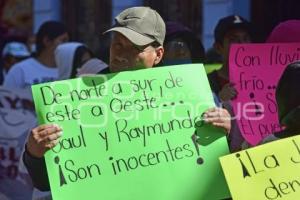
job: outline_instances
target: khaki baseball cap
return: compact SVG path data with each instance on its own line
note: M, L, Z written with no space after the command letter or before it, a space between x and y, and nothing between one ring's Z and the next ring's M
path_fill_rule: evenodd
M166 29L165 24L163 20L159 14L154 10L148 7L134 7L123 10L119 15L115 17L116 24L110 29L103 33L114 31L121 33L133 43L139 46L143 46L151 43L155 41L162 45L164 41L165 37Z

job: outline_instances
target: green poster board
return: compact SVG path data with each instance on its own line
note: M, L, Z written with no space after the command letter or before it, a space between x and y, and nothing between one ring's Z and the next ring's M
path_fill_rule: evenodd
M201 122L201 114L207 109L214 106L214 102L203 65L199 64L192 64L133 71L91 77L87 77L32 86L32 88L39 124L52 123L60 125L63 129L63 138L55 148L47 152L46 157L47 169L54 200L77 199L134 200L180 200L184 199L193 200L214 200L230 196L218 158L229 153L224 131Z

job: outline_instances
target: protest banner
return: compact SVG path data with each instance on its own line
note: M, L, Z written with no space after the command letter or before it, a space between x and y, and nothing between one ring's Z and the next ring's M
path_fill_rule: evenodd
M26 90L15 89L0 87L0 162L0 199L28 199L32 197L32 184L26 184L24 180L26 175L22 169L20 171L19 164L26 139L29 131L36 123L36 118L34 112L34 107L30 91Z
M264 200L292 200L299 199L300 193L300 176L298 172L300 163L300 136L296 136L280 140L266 144L243 151L222 157L220 159L222 166L233 200L251 200L255 199Z
M300 59L300 43L283 43L281 44L252 44L232 45L230 52L230 80L234 85L238 93L237 98L232 101L233 110L242 135L250 144L255 145L259 143L263 138L272 133L280 131L281 127L278 121L278 110L275 95L276 87L283 71L288 64L292 62Z
M152 199L171 200L187 199L192 200L226 198L229 194L218 158L228 153L228 147L224 131L204 123L201 119L201 114L207 109L215 106L204 68L201 64L179 66L140 70L91 77L87 77L32 86L34 100L38 117L40 124L51 123L59 124L63 129L63 137L55 148L47 152L46 159L48 173L53 199L92 199L96 198L126 200L141 199L148 200Z

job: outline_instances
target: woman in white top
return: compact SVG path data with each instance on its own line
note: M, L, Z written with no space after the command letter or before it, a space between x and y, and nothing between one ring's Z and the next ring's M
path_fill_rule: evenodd
M58 79L58 73L55 61L54 54L56 47L60 44L68 41L69 37L65 27L62 23L54 21L48 21L41 25L36 36L36 55L16 64L11 68L9 72L5 78L3 86L11 88L23 88L21 89L29 88L31 85L40 83L49 82Z

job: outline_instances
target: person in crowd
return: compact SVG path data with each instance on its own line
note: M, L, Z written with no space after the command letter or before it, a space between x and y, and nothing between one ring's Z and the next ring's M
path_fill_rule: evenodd
M5 45L2 51L3 69L3 77L5 78L6 75L9 71L13 65L21 61L30 56L30 53L27 48L26 45L20 42L18 42L12 41L14 42L10 42Z
M166 35L164 45L165 50L162 62L162 65L166 66L175 65L185 64L198 63L203 63L205 59L205 51L202 43L190 29L177 22L168 21L170 22L166 22ZM216 95L213 93L214 98L216 105L221 105Z
M93 53L87 46L82 43L76 42L69 42L58 45L55 51L55 58L56 64L58 68L58 79L61 80L69 79L91 74L92 75L97 74L106 69L108 65L102 61L94 57Z
M205 51L202 43L200 39L198 39L196 35L188 28L177 22L168 21L170 22L166 22L166 36L164 44L164 48L165 50L162 63L164 66L173 65L184 64L199 63L203 63L205 60ZM222 105L219 99L213 91L213 95L216 106L219 107ZM222 112L227 112L222 109L218 110ZM231 137L229 132L228 137L229 138Z
M300 61L296 61L289 64L284 71L278 83L276 90L276 101L278 106L278 110L279 120L283 128L283 130L266 137L261 143L264 143L300 134L300 126L298 122L300 121L300 96L299 89ZM275 27L267 38L265 43L295 43L300 42L300 20L295 19L291 19L280 23ZM250 145L246 144L244 145L247 147Z
M63 80L76 77L77 71L83 64L95 56L93 54L89 48L88 47L81 43L77 42L68 42L63 44L58 45L58 46L55 51L55 57L56 65L58 69L58 78L59 80Z
M108 72L119 72L138 69L151 68L159 63L162 59L164 53L164 49L163 45L165 37L165 23L158 13L153 9L146 7L133 7L125 10L116 17L116 25L104 33L112 33L113 35L110 50L110 59L108 69L102 70L101 73ZM45 191L50 190L44 155L47 151L56 145L62 135L62 129L58 126L54 124L44 124L32 129L28 137L23 156L23 160L33 181L34 185L40 190ZM213 108L204 113L204 121L225 129L228 133L230 130L230 123L227 111L221 108Z
M300 42L300 36L299 38L300 30L300 20L294 19L290 20L288 20L280 23L274 28L268 37L266 41L266 43L293 43Z
M286 137L297 134L295 130L299 130L297 131L300 132L299 128L297 129L294 119L299 121L299 115L295 114L291 114L292 118L289 118L287 122L285 122L280 119L280 115L286 115L282 114L282 110L288 107L288 98L291 98L291 101L296 101L300 102L299 94L295 93L294 92L297 88L297 86L299 91L299 88L297 85L293 86L290 84L297 84L296 78L291 76L292 71L299 74L299 70L297 66L299 66L299 61L291 64L287 66L280 80L276 89L276 98L279 109L279 116L280 122L283 127L287 126L288 128L265 137L260 144L268 142L279 139L279 138ZM265 42L268 43L293 43L300 42L300 36L299 38L300 30L300 20L294 19L290 19L292 20L287 20L280 23L273 29L267 38ZM292 96L288 95L289 96L284 97L283 91L278 88L282 88L284 84L287 84L287 87L294 87L294 89L288 91L294 91ZM244 141L242 149L246 149L252 146L245 141ZM290 79L286 77L291 77L291 81ZM284 102L281 100L287 100ZM296 106L294 109L297 110Z
M272 134L272 135L266 137L263 141L263 143L269 142L271 141L298 135L300 134L300 91L299 87L300 83L300 61L296 61L296 62L289 64L284 71L278 83L276 90L276 99L278 106L278 114L280 123L284 128L283 130Z
M233 116L234 116L233 110L231 104L231 100L235 98L238 95L233 83L230 82L229 77L229 53L231 44L237 44L248 43L252 42L252 24L240 16L236 15L230 15L219 20L214 30L214 39L215 37L214 47L215 51L221 56L222 60L222 66L219 70L215 70L208 74L208 77L212 91L218 96L220 102L222 102L222 106ZM241 150L244 139L235 120L231 120L231 131L228 137L228 141L231 152L235 152Z
M16 64L11 68L6 77L3 85L6 87L15 88L19 88L24 89L29 87L34 84L42 83L56 80L58 75L54 57L54 51L56 47L60 44L68 41L69 37L65 27L62 23L54 21L48 21L42 24L37 33L36 38L36 57L31 57L20 62Z
M215 40L214 45L215 50L222 56L222 62L223 60L222 66L220 70L216 70L210 73L208 76L212 90L216 93L222 102L228 101L236 97L237 93L236 89L235 89L233 84L229 81L229 53L231 44L250 43L252 40L252 27L250 23L246 20L240 16L236 15L232 15L220 19L216 26L214 30L214 36Z
M162 65L176 65L180 64L199 63L203 63L205 58L205 51L203 46L201 40L197 38L195 34L188 28L177 22L168 21L170 22L166 22L166 36L164 44L164 48L165 50Z

